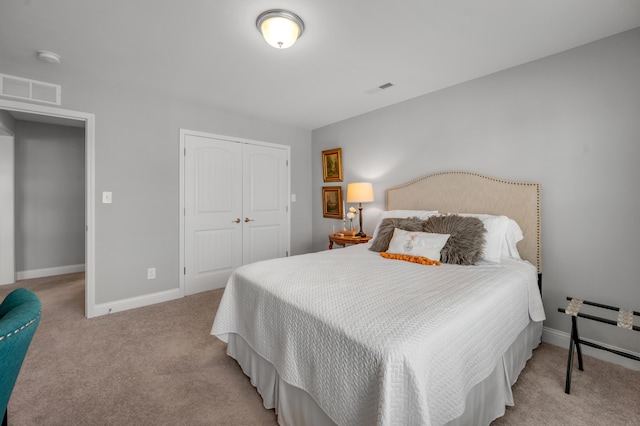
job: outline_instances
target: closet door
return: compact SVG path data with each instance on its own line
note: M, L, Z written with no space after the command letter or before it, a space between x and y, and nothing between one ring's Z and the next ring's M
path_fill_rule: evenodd
M224 140L206 136L186 134L184 141L185 146L184 171L184 233L185 295L224 287L232 271L243 264L274 258L287 256L289 248L289 196L288 150L274 146Z
M194 135L186 135L185 140L185 288L185 294L192 294L225 286L228 278L233 270L242 264L242 193L243 189L242 180L242 144Z
M287 154L285 150L268 146L244 145L243 164L243 260L243 264L274 258L287 256L289 243L287 160Z

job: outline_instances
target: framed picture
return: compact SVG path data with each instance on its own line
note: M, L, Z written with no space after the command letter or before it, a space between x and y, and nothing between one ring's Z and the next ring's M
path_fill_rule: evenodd
M343 182L342 166L341 153L341 148L335 148L337 149L326 150L322 152L323 178L325 182Z
M332 186L328 187L322 187L323 217L327 218L342 219L343 217L343 211L342 186Z

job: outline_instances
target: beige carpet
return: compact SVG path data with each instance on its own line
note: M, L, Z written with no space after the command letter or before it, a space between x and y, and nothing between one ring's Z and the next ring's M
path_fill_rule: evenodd
M263 408L260 397L236 363L225 354L225 345L209 333L222 290L204 293L165 303L92 319L84 319L84 274L71 275L22 281L16 285L0 287L0 299L17 286L27 287L35 291L43 301L43 318L34 338L9 405L9 425L276 425L275 412ZM574 371L571 396L563 393L567 349L541 344L514 387L515 407L509 407L505 416L492 425L640 425L640 373L585 356L585 372Z

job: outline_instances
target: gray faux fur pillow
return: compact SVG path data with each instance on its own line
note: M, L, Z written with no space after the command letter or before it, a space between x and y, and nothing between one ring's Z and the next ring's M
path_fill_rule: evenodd
M440 261L444 263L466 265L474 265L481 257L485 241L486 230L481 220L475 217L464 217L456 215L449 215L445 216L433 216L428 218L425 222L423 230L425 232L433 233L450 234L449 239L441 251L441 257Z
M412 218L388 218L383 220L380 225L375 240L373 241L369 250L379 252L383 252L387 250L394 233L395 228L398 228L407 231L421 232L425 223L425 221L413 216Z

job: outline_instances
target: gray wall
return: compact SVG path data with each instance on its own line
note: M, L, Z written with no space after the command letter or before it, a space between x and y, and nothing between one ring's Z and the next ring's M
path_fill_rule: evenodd
M16 271L27 271L54 267L85 264L85 138L84 129L80 128L22 121L18 120L15 127L15 157L16 175L15 188L16 234Z
M298 199L291 207L291 246L293 255L311 251L311 230L309 224L311 213L311 131L295 128L183 102L162 95L123 91L114 87L103 87L84 80L82 74L69 67L29 67L0 60L0 69L4 73L60 84L62 88L62 108L92 113L96 116L95 176L96 202L95 208L96 222L96 303L101 304L173 289L179 287L179 196L180 128L195 130L291 146L291 186ZM113 192L113 204L102 204L99 197L104 190ZM156 280L146 280L147 267L157 267Z
M570 320L556 308L566 306L566 295L640 310L640 227L637 218L640 207L640 166L640 28L546 58L325 127L313 131L313 233L315 250L325 249L332 225L341 222L322 218L321 200L322 181L321 150L339 147L343 149L344 183L364 180L374 182L376 202L364 206L365 231L371 235L378 214L384 207L386 189L424 175L447 170L471 171L512 180L538 182L542 184L543 297L547 316L546 327L569 332ZM584 337L640 352L640 334L587 321L580 326Z

